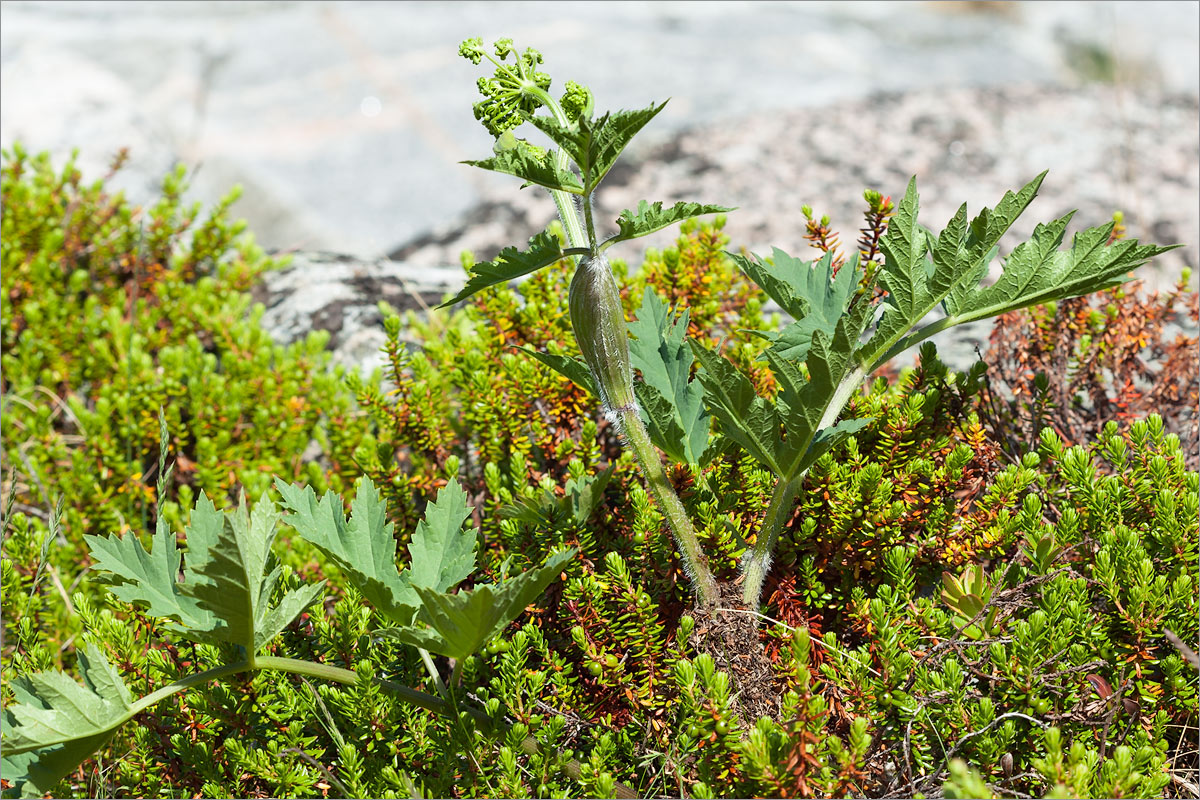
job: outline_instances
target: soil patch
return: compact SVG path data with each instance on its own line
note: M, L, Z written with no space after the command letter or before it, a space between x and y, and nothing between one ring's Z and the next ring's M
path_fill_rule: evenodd
M734 611L743 609L740 583L719 583L719 599L713 608L697 608L693 613L697 624L690 639L698 653L706 653L713 658L718 669L727 672L731 679L734 711L746 726L752 726L762 715L778 721L780 714L781 698L776 682L776 676L752 616Z

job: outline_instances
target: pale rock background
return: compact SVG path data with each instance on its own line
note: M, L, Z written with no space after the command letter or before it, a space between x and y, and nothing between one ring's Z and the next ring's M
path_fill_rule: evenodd
M246 190L235 209L270 250L295 253L292 267L270 277L259 292L274 336L286 342L318 326L330 330L339 362L370 368L380 363L379 298L405 309L431 304L463 280L457 253L468 247L481 259L527 239L553 216L546 196L456 162L490 154L490 138L471 116L478 69L456 55L461 38L505 36L541 50L558 89L568 77L590 85L601 108L637 108L672 98L598 195L599 208L610 218L638 200L694 200L739 206L727 224L733 246L804 253L802 203L829 214L847 245L856 238L864 187L900 196L910 175L918 175L924 222L939 228L964 199L974 211L1048 167L1052 170L1023 228L1077 207L1076 227L1104 223L1116 208L1125 211L1129 235L1156 242L1185 242L1149 278L1160 286L1200 259L1200 2L536 3L202 2L118 3L6 2L0 6L0 145L50 150L60 159L77 146L85 175L98 178L117 149L128 146L132 158L116 183L138 202L152 201L162 174L179 161L192 173L191 197L211 205L237 182ZM948 331L938 342L952 363L967 363L988 329ZM618 254L637 264L642 248L669 243L666 233L625 245Z

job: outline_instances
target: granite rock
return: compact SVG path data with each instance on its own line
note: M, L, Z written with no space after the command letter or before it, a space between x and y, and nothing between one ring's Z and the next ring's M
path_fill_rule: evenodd
M1099 86L1081 90L1029 86L888 94L817 108L759 115L735 124L718 122L692 127L650 147L637 149L614 169L597 196L600 220L611 219L639 200L693 200L738 206L726 223L733 247L762 252L774 245L794 254L815 253L803 239L802 204L828 214L846 246L856 240L865 187L898 197L915 173L921 195L921 220L938 230L964 200L972 212L995 204L1007 189L1016 189L1046 167L1051 169L1035 202L1002 243L1002 253L1036 224L1077 209L1070 231L1107 222L1115 209L1124 210L1128 236L1159 243L1186 242L1143 272L1152 289L1175 281L1183 267L1197 265L1200 222L1196 199L1200 194L1200 110L1193 95L1122 94L1118 88ZM298 257L287 271L268 277L260 296L269 304L265 321L280 340L290 340L315 327L330 330L338 362L368 367L380 363L374 350L382 340L376 304L381 298L401 309L433 304L464 281L459 254L468 249L479 258L491 258L503 247L522 243L552 220L555 209L543 191L510 189L488 197L451 223L414 238L376 262L324 255ZM974 361L976 348L986 349L987 321L946 331L934 339L949 364L961 369ZM676 234L668 231L615 248L614 254L637 264L646 245L667 246Z

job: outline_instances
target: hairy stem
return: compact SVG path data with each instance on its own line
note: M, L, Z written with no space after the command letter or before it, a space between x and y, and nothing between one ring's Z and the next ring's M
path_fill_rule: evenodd
M700 604L707 607L715 604L717 598L716 585L700 547L696 533L679 498L665 475L658 452L652 443L634 405L605 410L617 415L620 430L633 451L644 478L658 506L666 518L684 562L684 566ZM561 216L570 246L589 248L594 254L597 245L590 196L583 197L582 210L577 209L572 194L558 190L549 190ZM565 125L570 123L558 103L546 95L540 98L558 122ZM567 155L558 149L555 156L564 169L570 166ZM592 374L599 384L603 376ZM586 225L586 235L580 219L581 215ZM624 320L622 316L620 328L624 329Z
M743 600L748 609L756 610L761 599L762 586L769 571L774 550L783 527L790 517L793 503L807 470L789 478L779 477L753 549L747 552L743 559L742 568L744 577ZM857 366L842 378L817 427L818 431L834 424L853 395L859 390L869 373L863 366Z
M777 482L761 528L759 532L753 549L746 551L742 561L743 583L743 601L748 609L757 610L761 596L762 586L769 571L779 535L790 516L790 511L803 478L803 473L792 480L780 478Z
M701 550L697 535L682 504L666 476L658 452L654 447L635 407L615 409L621 431L632 450L659 508L667 519L684 562L684 566L700 604L706 607L714 605L717 600L716 583L707 565L707 560Z
M549 193L555 204L570 246L586 248L594 252L594 239L590 239L584 230L573 194L564 191L550 189ZM567 126L570 122L560 105L547 93L538 89L534 94L538 97L560 125ZM571 163L568 155L560 148L555 151L555 160L558 167L563 170L569 170ZM574 258L572 263L577 263L578 259Z

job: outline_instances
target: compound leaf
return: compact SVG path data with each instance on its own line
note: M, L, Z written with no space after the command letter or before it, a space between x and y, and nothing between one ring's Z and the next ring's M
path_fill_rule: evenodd
M790 360L800 362L805 361L814 332L820 331L831 338L856 289L862 272L856 265L845 265L835 273L832 253L827 253L818 261L805 262L794 258L775 247L770 263L754 255L752 260L739 255L733 255L742 270L753 280L766 282L771 288L766 291L796 320L777 335L769 335L778 354Z
M912 343L904 341L909 331L941 302L949 310L962 308L975 284L983 277L1000 238L1033 200L1045 176L1044 171L1017 192L1007 192L995 209L985 208L966 226L966 205L960 207L941 235L935 237L917 222L919 203L915 177L911 179L904 197L880 242L886 260L879 276L880 283L888 292L882 316L871 339L857 351L856 357L869 373Z
M651 204L642 199L638 205L636 212L628 209L622 211L616 222L619 232L605 241L601 246L601 250L618 242L645 236L684 220L701 215L727 212L734 209L721 206L684 202L678 202L668 209L664 209L661 200Z
M712 415L716 417L725 436L735 441L749 453L777 475L785 474L783 464L789 459L781 459L779 451L787 446L781 439L782 420L773 404L756 394L750 382L732 363L695 340L689 340L693 351L702 368L697 377L705 390L704 401Z
M1113 223L1077 233L1069 250L1059 250L1073 212L1052 222L1037 225L1030 239L1018 245L1005 261L1000 278L988 288L979 286L998 250L998 241L1033 200L1046 174L1042 172L1017 192L1007 192L995 209L984 209L967 225L964 204L936 238L916 223L918 199L913 179L880 245L886 257L880 281L890 294L884 304L884 312L869 342L857 350L856 358L868 373L900 352L944 329L1041 303L1074 297L1111 287L1125 281L1129 272L1153 257L1173 249L1124 240L1109 244ZM912 331L939 301L948 316Z
M529 239L529 248L523 251L510 247L503 249L495 261L475 263L469 270L470 276L464 288L451 299L438 306L445 307L455 304L487 287L512 280L554 263L565 257L558 237L546 230Z

